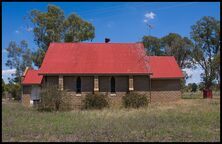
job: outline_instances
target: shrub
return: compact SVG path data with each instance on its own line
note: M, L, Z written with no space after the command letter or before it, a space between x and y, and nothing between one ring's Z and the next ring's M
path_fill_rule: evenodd
M84 97L86 98L83 100L83 108L86 109L101 109L108 106L108 101L106 99L106 95L100 94L88 94Z
M192 87L191 92L196 92L198 87L196 83L193 83L191 87Z
M145 94L141 95L143 94L133 93L129 93L125 95L122 100L123 100L123 104L125 108L130 108L128 107L136 108L143 107L148 105L148 100Z
M15 100L21 100L21 85L19 84L18 84L11 83L7 84L5 88L6 88L6 92L7 90L10 95L11 93L11 95L14 99Z
M66 97L66 91L57 90L59 89L55 86L49 85L51 86L47 86L41 90L40 95L41 100L40 101L38 105L38 110L41 111L50 111L67 110L71 109L70 106L70 102L69 100L65 100L64 97ZM62 107L64 104L66 107L67 108Z

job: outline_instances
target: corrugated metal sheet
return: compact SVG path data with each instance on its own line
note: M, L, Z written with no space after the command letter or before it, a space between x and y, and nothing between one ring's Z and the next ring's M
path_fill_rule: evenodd
M41 67L39 71L40 74L148 74L144 60L144 55L145 53L144 48L142 43L51 43L47 51L43 62Z
M182 72L177 63L174 57L175 56L148 56L146 57L149 62L147 63L150 65L151 71L154 74L150 76L152 77L150 78L182 78L184 77Z
M27 69L29 70L27 71L23 80L22 83L24 85L38 84L42 84L41 83L43 76L42 75L38 75L38 70Z
M40 84L42 80L43 76L37 74L147 74L152 73L151 78L164 78L162 79L171 78L182 78L184 77L182 72L173 56L145 56L143 44L139 43L123 43L125 44L117 43L52 43L49 48L46 54L40 70L33 70L29 69L26 74L22 84Z

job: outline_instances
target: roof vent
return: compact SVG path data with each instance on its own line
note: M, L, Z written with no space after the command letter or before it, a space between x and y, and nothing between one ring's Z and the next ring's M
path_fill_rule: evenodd
M105 43L109 43L110 41L110 39L109 38L105 38Z

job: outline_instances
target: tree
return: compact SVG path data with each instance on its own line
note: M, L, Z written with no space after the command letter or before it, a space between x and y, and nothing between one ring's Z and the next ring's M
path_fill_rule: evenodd
M71 14L67 19L65 18L63 10L58 7L54 5L48 5L47 10L47 12L43 12L38 10L32 10L30 14L29 13L29 17L34 26L34 40L36 43L38 47L37 51L33 53L33 61L36 66L39 67L41 66L43 59L48 48L50 43L53 42L78 42L88 40L92 40L94 37L94 31L95 31L94 27L90 23L83 20L78 16L74 14Z
M71 14L64 22L65 33L65 37L64 41L67 42L76 42L88 40L92 40L94 37L95 36L94 33L95 28L92 25L92 24L83 20L78 16L75 14Z
M200 82L198 85L199 90L202 91L203 90L205 86L204 87L204 82Z
M4 93L5 89L5 83L2 77L2 95Z
M16 42L12 41L10 42L8 48L7 46L6 50L8 53L7 58L8 56L8 59L6 63L6 67L7 66L12 69L13 68L17 69L16 70L15 74L12 74L12 76L15 76L13 80L12 78L12 81L20 84L21 82L21 77L26 67L31 67L32 65L31 52L26 41L24 40L23 39L20 43L20 45L17 45Z
M20 45L17 45L16 42L12 41L10 42L8 47L6 49L8 53L8 59L6 63L6 66L10 67L11 69L14 68L16 69L15 74L13 74L11 75L15 77L11 79L10 80L8 86L7 84L7 89L12 95L15 99L15 100L19 100L20 99L21 85L21 77L26 67L31 67L32 65L31 52L26 41L24 40L23 39L20 43Z
M148 56L149 55L153 55L157 56L164 55L164 51L162 49L161 51L160 43L160 39L156 37L150 36L143 36L142 41L146 50Z
M193 83L191 87L192 87L191 92L196 92L197 91L197 87L198 87L196 83Z
M63 22L65 18L64 13L59 7L52 5L48 5L47 10L47 12L43 12L36 10L32 10L30 13L29 17L34 26L33 33L34 31L34 41L36 41L37 45L44 50L47 50L48 46L49 46L50 42L59 42L62 40L63 36L64 27L63 26Z
M220 84L220 52L219 52L218 52L213 60L213 64L215 67L215 72L216 76L217 84ZM218 50L220 51L220 49Z
M193 44L191 40L190 40L186 37L182 37L178 34L174 33L169 33L168 35L161 38L161 46L164 50L166 55L174 56L178 64L181 69L188 68L192 67L192 63L190 61L191 57L190 56L191 53L193 48Z
M220 21L219 21L212 17L209 17L205 16L196 22L196 24L191 27L192 31L190 33L195 45L192 55L193 58L195 63L199 65L204 71L201 75L202 78L205 86L205 88L210 89L213 83L213 82L219 74L218 72L220 69L220 59L219 61L220 53L219 54L220 50L219 51L220 45Z
M7 85L7 91L11 94L15 101L16 100L20 100L21 99L20 95L21 97L21 85L17 83L15 83L9 82Z

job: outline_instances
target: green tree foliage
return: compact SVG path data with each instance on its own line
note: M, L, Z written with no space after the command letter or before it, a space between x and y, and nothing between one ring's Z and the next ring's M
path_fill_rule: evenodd
M64 41L67 42L78 42L88 40L92 40L94 37L94 31L95 29L92 24L81 19L78 15L74 14L71 14L64 22L65 33L65 37Z
M9 68L14 69L12 68L16 69L15 74L12 74L13 78L12 77L9 81L9 84L7 84L7 90L12 96L16 100L20 100L21 92L21 77L26 67L31 67L32 65L31 51L30 50L26 41L24 40L22 40L19 45L15 42L13 41L10 42L8 47L6 49L8 53L7 57L8 57L6 64Z
M190 56L193 49L193 44L191 40L186 37L183 37L178 34L174 33L169 33L169 34L161 38L159 38L151 36L144 36L142 40L142 41L147 52L147 55L154 55L159 56L161 55L174 56L177 62L177 63L181 69L193 67L191 59L193 58ZM180 84L182 89L185 88L185 83L187 78L188 79L189 78L185 71L184 70L185 79L183 80L181 80Z
M17 83L10 83L12 82L8 83L6 87L7 87L7 91L11 94L15 101L16 100L21 100L21 85Z
M142 41L146 50L147 55L152 55L157 56L164 55L164 51L162 49L161 51L160 43L160 39L156 37L150 36L143 36Z
M196 83L192 83L192 87L191 92L196 92L198 87Z
M169 33L168 35L161 38L159 38L151 36L144 36L142 40L142 41L147 52L147 55L154 55L158 56L163 55L174 56L178 64L181 69L185 68L189 68L192 67L191 58L191 56L190 55L193 49L193 44L191 40L189 38L180 36L179 34L173 33Z
M71 97L67 95L66 91L64 91L58 90L57 86L53 85L47 85L43 87L40 93L40 97L41 99L39 104L38 105L37 109L40 111L58 111L67 110L71 110Z
M64 13L62 9L56 6L52 5L48 5L47 10L47 12L43 12L38 10L32 10L30 13L29 17L34 26L34 40L38 46L39 47L37 51L33 53L33 60L35 65L39 67L40 67L43 60L45 54L51 42L78 42L88 40L92 40L94 37L94 27L90 23L83 20L78 16L76 14L72 14L67 17L69 18L65 18Z
M4 93L5 89L5 83L2 77L2 95Z
M218 77L220 69L220 59L219 61L220 55L220 21L219 21L212 17L207 17L205 16L196 22L196 24L192 26L191 37L194 41L195 45L192 55L193 58L196 63L201 66L201 67L204 71L201 75L202 78L205 86L205 88L210 88L212 85L214 80Z
M193 44L191 40L190 40L186 37L181 37L179 34L173 33L168 34L168 35L161 38L161 48L162 46L164 50L166 55L173 56L174 56L178 64L181 69L186 68L190 68L192 65L190 61L191 57L190 56L191 53L193 48Z
M198 85L199 90L202 91L203 90L205 86L204 82L200 82Z
M12 41L10 42L8 48L7 46L6 50L8 53L7 57L8 57L6 64L6 66L7 66L12 69L13 68L17 69L16 70L15 74L12 74L12 76L15 76L13 80L12 78L12 82L21 83L21 77L26 67L31 67L32 65L31 51L30 50L26 41L24 40L23 39L20 43L20 45L17 45L16 42Z

